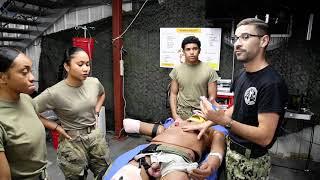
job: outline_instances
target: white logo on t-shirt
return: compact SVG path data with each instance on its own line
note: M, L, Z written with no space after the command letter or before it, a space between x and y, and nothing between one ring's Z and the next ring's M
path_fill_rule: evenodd
M255 87L251 87L249 88L245 91L244 97L245 101L245 103L248 105L254 105L256 101L257 93L257 89Z

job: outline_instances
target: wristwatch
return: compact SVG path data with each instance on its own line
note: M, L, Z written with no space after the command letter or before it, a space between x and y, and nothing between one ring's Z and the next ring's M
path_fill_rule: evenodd
M231 129L233 122L232 118L225 126L227 129Z

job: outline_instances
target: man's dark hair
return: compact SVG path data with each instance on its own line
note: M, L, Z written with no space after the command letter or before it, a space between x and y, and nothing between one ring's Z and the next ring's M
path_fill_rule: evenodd
M257 18L247 18L245 19L244 19L237 24L237 29L239 26L246 25L254 25L256 28L258 34L261 35L270 35L269 32L269 25L262 20Z
M183 49L184 49L186 44L194 43L197 44L199 49L201 48L201 43L199 39L197 37L193 36L187 36L189 37L185 37L182 42L181 47Z

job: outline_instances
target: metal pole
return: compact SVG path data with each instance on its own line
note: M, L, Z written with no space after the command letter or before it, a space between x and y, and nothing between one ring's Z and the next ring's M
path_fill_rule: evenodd
M124 116L124 112L123 108L124 104L123 99L123 93L122 95L123 89L123 80L120 75L120 69L121 49L123 42L122 43L122 38L116 38L121 35L122 29L122 0L112 0L112 35L113 39L117 39L113 41L113 73L114 89L113 87L114 93L114 111L115 129L115 133L118 138L120 138L121 132L121 130L123 126L122 121Z

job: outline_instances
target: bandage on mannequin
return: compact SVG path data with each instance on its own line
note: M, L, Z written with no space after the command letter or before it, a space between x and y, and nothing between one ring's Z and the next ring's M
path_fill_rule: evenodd
M123 125L126 132L129 133L139 133L140 125L140 121L138 120L127 118L126 117L123 121Z
M164 128L164 127L158 124L147 123L142 121L128 118L125 118L123 121L124 128L127 133L138 133L144 135L150 136L153 137L157 135L159 133L163 132Z

